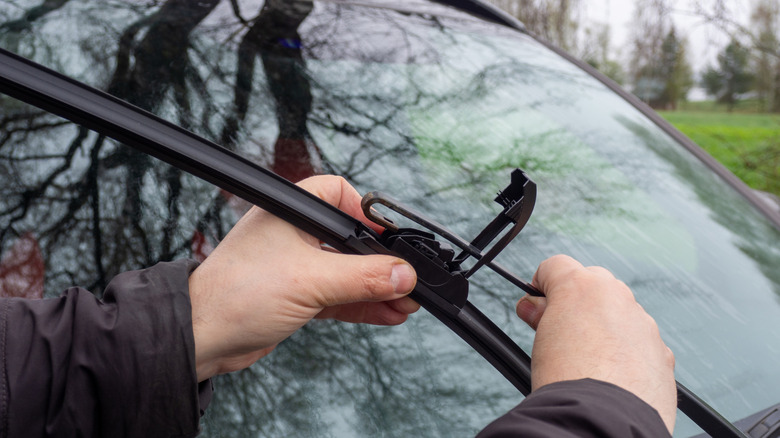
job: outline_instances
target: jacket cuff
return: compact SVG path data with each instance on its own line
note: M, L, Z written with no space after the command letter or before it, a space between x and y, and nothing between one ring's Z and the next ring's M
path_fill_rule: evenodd
M648 437L670 437L669 432L657 411L634 394L610 383L591 379L558 382L546 385L530 394L525 400L512 410L489 425L478 437L485 438L514 437L518 436L531 437L631 437L635 438Z
M139 402L136 416L138 423L132 427L135 431L155 435L159 434L180 437L194 437L200 432L200 419L211 399L212 389L210 380L198 383L195 362L195 347L192 322L192 310L189 295L189 276L199 264L193 260L181 260L173 262L164 262L147 269L123 273L114 278L107 288L103 298L106 303L116 302L118 311L117 326L123 325L124 329L119 332L135 345L134 365L128 374L137 376L137 387ZM129 333L130 326L135 331L141 333Z

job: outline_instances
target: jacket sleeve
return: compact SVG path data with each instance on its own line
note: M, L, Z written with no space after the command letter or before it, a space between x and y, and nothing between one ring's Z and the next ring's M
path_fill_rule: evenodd
M605 382L589 379L560 382L547 385L531 393L523 402L506 414L493 422L479 434L477 438L539 437L581 438L586 437L601 438L618 437L622 438L669 437L670 435L657 411L633 394L617 386Z
M67 436L92 437L188 437L198 434L199 419L210 397L211 385L209 380L198 386L195 369L194 343L187 278L196 265L192 260L159 264L149 269L124 273L114 278L105 290L103 299L99 300L83 289L70 288L57 299L31 300L8 298L0 301L0 437Z

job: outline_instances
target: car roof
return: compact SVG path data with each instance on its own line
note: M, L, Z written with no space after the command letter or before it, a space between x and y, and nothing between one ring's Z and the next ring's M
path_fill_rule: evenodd
M398 1L376 0L317 0L321 3L335 3L391 9L397 11L418 13L425 14L446 15L447 8L453 8L473 15L481 19L508 26L521 31L526 31L526 27L521 21L495 6L489 3L477 0L402 0ZM437 4L445 7L437 6Z

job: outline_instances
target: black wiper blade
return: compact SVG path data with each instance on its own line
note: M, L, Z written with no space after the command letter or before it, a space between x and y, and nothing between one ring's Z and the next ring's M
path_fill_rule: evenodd
M173 165L258 205L298 227L307 231L340 250L347 250L343 242L362 232L371 233L369 228L335 208L273 173L266 170L230 151L126 102L4 50L0 48L0 92L79 124Z
M363 224L288 181L228 150L130 104L0 48L0 92L58 115L162 160L203 179L263 208L343 252L357 254L390 253L378 240L379 236ZM531 393L530 357L487 317L467 300L460 306L448 301L423 284L418 284L413 296L425 308L474 348L525 395ZM740 431L694 394L678 383L679 408L707 433L717 437L745 437Z
M275 174L220 146L130 104L0 48L0 92L53 113L162 160L232 193L276 215L344 253L361 254L392 253L377 241L377 234L362 223ZM412 295L420 304L473 347L526 396L530 392L530 357L471 303L455 306L443 299L423 283L419 283Z

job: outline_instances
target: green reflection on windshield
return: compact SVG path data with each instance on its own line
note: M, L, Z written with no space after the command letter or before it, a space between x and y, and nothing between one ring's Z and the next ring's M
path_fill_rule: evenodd
M309 67L329 96L347 94L356 113L336 109L341 119L354 121L393 109L373 135L356 142L356 136L315 136L327 157L338 168L360 151L366 156L364 165L352 177L366 189L391 190L469 238L490 214L490 198L513 167L524 168L539 185L539 201L530 225L501 259L527 277L544 257L563 251L587 263L605 265L626 281L660 324L665 337L677 355L679 379L734 421L775 403L780 383L774 365L780 358L780 348L765 347L780 344L777 270L780 263L778 232L737 193L655 125L605 87L525 37L495 37L432 27L425 41L451 41L436 47L437 63L358 63L353 61L309 62ZM470 292L472 300L504 317L518 293L505 285L488 281L490 300L483 300L479 286ZM677 431L682 437L697 430L683 420ZM395 143L397 155L370 154Z

